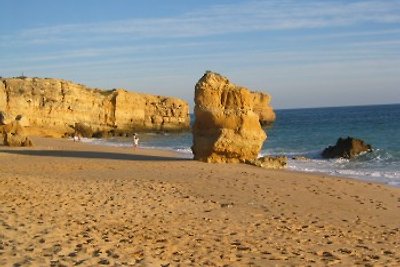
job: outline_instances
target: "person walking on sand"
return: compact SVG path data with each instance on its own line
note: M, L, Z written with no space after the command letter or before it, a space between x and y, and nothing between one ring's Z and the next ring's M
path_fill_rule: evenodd
M135 150L139 145L139 138L137 134L135 132L133 135L133 146Z

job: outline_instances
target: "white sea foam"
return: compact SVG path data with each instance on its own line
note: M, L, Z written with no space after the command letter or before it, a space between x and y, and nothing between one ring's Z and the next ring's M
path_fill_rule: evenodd
M325 160L315 159L307 161L303 161L289 160L288 165L288 169L299 171L309 172L313 172L326 173L330 175L354 178L371 181L381 182L396 186L400 186L400 172L396 170L390 170L386 168L372 168L370 164L366 162L362 164L345 159Z
M132 143L127 141L126 142L116 141L112 140L114 139L105 139L87 138L81 138L79 142L96 145L101 145L117 147L128 147L132 146ZM73 140L72 138L69 140Z
M192 156L193 154L191 149L189 148L178 148L175 150L181 153L188 154Z

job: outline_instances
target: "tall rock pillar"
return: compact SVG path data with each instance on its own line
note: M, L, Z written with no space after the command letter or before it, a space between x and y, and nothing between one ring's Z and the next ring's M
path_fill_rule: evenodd
M220 163L223 162L243 162L256 159L264 142L266 135L260 124L260 119L257 113L253 111L255 98L254 93L243 87L238 86L229 82L227 78L212 72L207 72L197 83L195 87L195 120L192 131L193 133L193 144L192 149L195 159L206 162Z

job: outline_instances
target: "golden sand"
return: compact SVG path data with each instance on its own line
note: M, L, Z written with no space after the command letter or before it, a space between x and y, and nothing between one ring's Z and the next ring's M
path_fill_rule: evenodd
M170 266L322 266L326 265L349 266L400 266L400 189L379 184L334 177L284 171L271 171L247 165L233 164L208 164L180 158L175 154L163 151L96 146L63 140L36 138L34 148L12 148L0 147L1 172L0 185L0 266Z

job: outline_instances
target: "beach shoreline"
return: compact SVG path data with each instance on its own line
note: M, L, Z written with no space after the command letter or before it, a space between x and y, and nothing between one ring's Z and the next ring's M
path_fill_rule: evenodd
M0 265L7 266L15 264L37 266L104 265L159 266L249 266L286 265L379 265L395 266L400 264L400 189L379 183L315 173L305 173L287 170L267 170L243 164L208 164L180 157L179 152L140 148L136 149L86 144L65 139L34 138L35 147L29 148L16 148L0 147L2 164L0 230Z
M387 177L377 177L365 175L345 174L340 168L336 171L332 170L321 170L314 168L305 167L303 166L299 167L299 163L309 163L316 160L325 162L330 160L328 159L311 157L294 155L276 154L271 155L267 153L261 154L260 152L259 157L266 156L284 156L288 157L288 165L281 171L286 171L298 173L316 174L318 176L325 176L349 179L354 179L358 181L377 183L399 188L400 184L395 180L388 179ZM166 152L177 157L185 159L193 159L193 154L190 148L181 148L149 146L147 144L144 146L140 146L141 151L153 151L156 153L164 153ZM90 145L119 147L129 149L133 147L129 139L123 138L121 140L110 142L108 141L114 138L109 139L107 138L103 139L91 138L83 138L80 142ZM63 138L59 140L74 140L71 138ZM359 156L364 156L367 154L363 154ZM300 157L300 159L296 159L296 157ZM344 160L340 159L334 159L337 160Z

